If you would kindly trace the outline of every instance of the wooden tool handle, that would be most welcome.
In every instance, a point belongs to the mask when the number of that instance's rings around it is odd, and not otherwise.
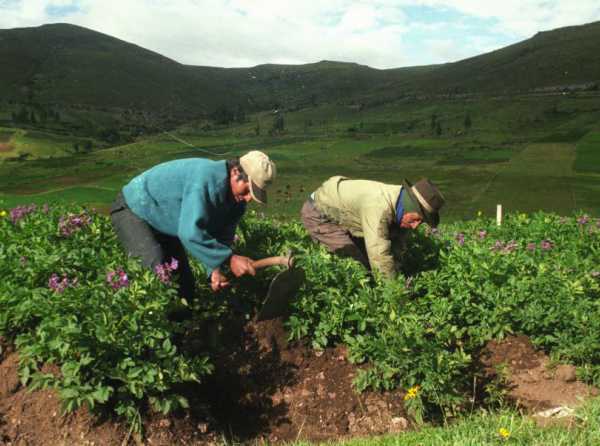
[[[291,256],[276,256],[272,257],[265,258],[253,261],[252,266],[256,269],[261,269],[266,267],[278,265],[290,267],[291,265]]]

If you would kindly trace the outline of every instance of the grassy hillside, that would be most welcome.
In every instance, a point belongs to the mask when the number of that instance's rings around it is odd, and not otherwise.
[[[443,218],[456,219],[473,216],[479,211],[493,216],[497,202],[511,210],[533,211],[540,209],[567,214],[578,208],[600,216],[599,172],[582,169],[577,165],[597,156],[600,113],[596,98],[572,96],[498,100],[492,99],[445,101],[396,102],[362,110],[340,105],[326,105],[285,113],[285,130],[280,133],[269,134],[276,114],[264,112],[249,116],[246,122],[234,125],[207,128],[202,121],[184,126],[172,132],[141,138],[133,143],[62,158],[4,162],[0,167],[0,200],[5,200],[5,206],[31,202],[41,203],[53,199],[107,206],[121,187],[136,174],[157,163],[172,159],[198,156],[222,159],[240,155],[251,149],[262,149],[277,162],[279,177],[272,190],[269,207],[259,209],[267,214],[296,218],[306,196],[328,177],[337,174],[396,183],[405,178],[414,180],[422,176],[429,176],[442,188],[448,200]],[[472,126],[465,128],[465,116],[470,116]]]
[[[262,65],[250,68],[221,68],[183,65],[140,47],[97,32],[73,25],[55,24],[32,28],[0,30],[0,60],[11,61],[0,71],[0,98],[11,101],[32,103],[83,104],[87,106],[147,110],[183,118],[212,113],[221,106],[243,107],[247,110],[264,110],[274,108],[295,108],[333,102],[354,103],[384,103],[399,97],[428,94],[483,93],[499,94],[539,90],[557,86],[575,86],[591,89],[600,79],[600,56],[594,44],[600,40],[600,22],[539,33],[530,39],[493,52],[450,64],[380,70],[356,64],[326,61],[302,65]]]
[[[21,101],[48,103],[69,103],[92,105],[98,107],[116,107],[184,111],[203,100],[208,108],[216,103],[210,99],[231,94],[212,78],[200,76],[191,77],[184,66],[163,56],[103,34],[73,25],[57,24],[38,27],[7,30],[0,31],[0,59],[10,61],[0,75],[0,95],[6,98]],[[196,92],[205,90],[214,94],[199,96]]]
[[[426,93],[438,94],[443,93],[481,93],[504,94],[533,91],[552,91],[551,87],[597,88],[600,81],[600,54],[596,48],[600,38],[600,21],[585,25],[569,27],[537,33],[534,37],[513,45],[488,53],[453,63],[446,64],[425,72],[413,73],[408,77],[395,80],[388,85],[382,86],[382,91],[390,89],[403,94]]]

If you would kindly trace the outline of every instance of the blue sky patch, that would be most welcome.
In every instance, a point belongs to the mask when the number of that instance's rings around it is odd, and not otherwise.
[[[78,5],[73,3],[69,5],[48,5],[45,10],[49,17],[58,18],[78,12],[81,10]]]

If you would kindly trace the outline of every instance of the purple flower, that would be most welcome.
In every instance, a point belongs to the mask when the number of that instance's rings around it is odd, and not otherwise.
[[[77,231],[91,223],[91,218],[85,211],[81,213],[76,215],[72,214],[68,214],[67,216],[61,216],[59,220],[59,226],[58,224],[59,233],[64,237],[68,237]]]
[[[168,284],[171,282],[172,272],[178,269],[178,262],[175,258],[171,258],[171,262],[166,262],[162,264],[159,264],[155,266],[154,270],[159,279],[163,283]]]
[[[566,217],[561,217],[559,220],[559,224],[563,225],[568,222],[568,218]]]
[[[503,241],[497,240],[494,245],[490,248],[493,251],[501,251],[504,247]]]
[[[49,212],[49,207],[47,203],[45,203],[42,208],[43,213],[46,214]]]
[[[12,223],[15,224],[22,219],[27,215],[35,211],[37,207],[34,203],[30,205],[22,206],[18,206],[10,210],[10,218]]]
[[[63,274],[61,279],[56,273],[53,273],[48,282],[48,287],[55,292],[60,293],[64,292],[67,287],[73,287],[77,285],[79,279],[75,278],[70,282],[66,274]]]
[[[459,246],[463,246],[465,242],[464,237],[464,233],[458,233],[455,238]]]
[[[518,246],[518,244],[515,240],[511,240],[504,246],[503,251],[505,253],[511,253],[515,251]]]
[[[127,275],[122,268],[119,268],[115,271],[110,271],[107,273],[106,280],[109,285],[114,289],[112,290],[117,290],[121,288],[129,286],[129,280]]]
[[[485,230],[482,230],[478,231],[479,238],[481,239],[485,239],[487,235],[487,231]]]
[[[550,240],[542,240],[540,243],[540,248],[545,251],[551,250],[554,246],[553,242]]]
[[[536,243],[532,242],[531,242],[527,244],[527,250],[531,251],[532,252],[536,250]]]
[[[589,221],[590,220],[588,215],[586,214],[584,214],[584,215],[578,218],[577,221],[578,224],[583,225],[587,224]]]
[[[597,219],[596,224],[597,227],[600,228],[600,219]]]
[[[511,240],[508,242],[506,244],[499,240],[497,240],[493,246],[490,249],[495,252],[499,252],[504,254],[508,254],[513,252],[517,249],[518,245],[518,244],[515,240]]]

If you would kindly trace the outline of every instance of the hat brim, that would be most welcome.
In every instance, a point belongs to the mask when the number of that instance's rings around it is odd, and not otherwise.
[[[412,189],[413,184],[404,178],[403,187],[406,191],[414,203],[418,205],[422,215],[425,223],[429,225],[430,227],[435,228],[438,226],[440,218],[438,212],[431,213],[426,211],[421,204],[418,198],[413,194]]]
[[[262,204],[267,204],[267,194],[265,190],[259,187],[249,178],[250,190],[251,195],[254,200]]]

